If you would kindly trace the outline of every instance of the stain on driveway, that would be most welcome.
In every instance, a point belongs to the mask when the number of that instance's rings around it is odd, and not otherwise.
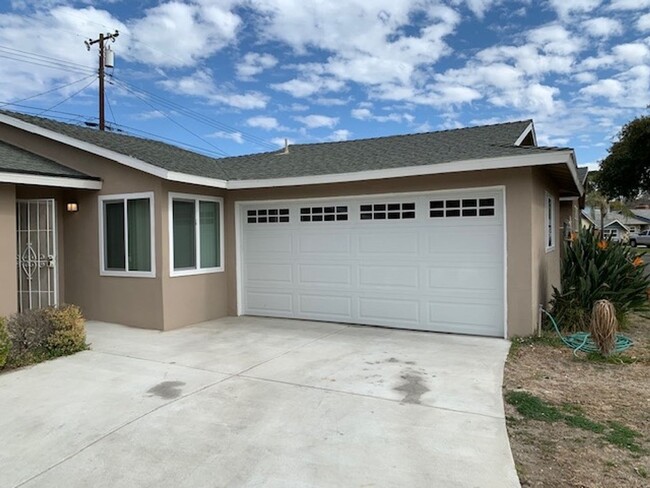
[[[182,391],[181,387],[185,385],[185,383],[181,381],[165,381],[156,385],[148,390],[147,392],[151,395],[157,396],[163,399],[168,400],[174,399],[179,397],[182,395]]]

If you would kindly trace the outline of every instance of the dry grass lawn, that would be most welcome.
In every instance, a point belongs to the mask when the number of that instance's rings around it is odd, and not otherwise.
[[[504,390],[507,424],[512,449],[522,487],[582,487],[586,488],[613,487],[650,487],[650,319],[640,316],[632,316],[630,326],[623,332],[634,339],[636,345],[619,358],[611,358],[607,361],[585,358],[584,353],[575,358],[570,349],[559,345],[553,334],[537,339],[514,341],[505,371]]]

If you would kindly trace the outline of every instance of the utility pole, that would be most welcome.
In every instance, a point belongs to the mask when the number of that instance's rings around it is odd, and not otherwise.
[[[99,130],[104,131],[105,129],[105,109],[104,105],[105,99],[105,91],[104,80],[106,63],[104,42],[110,40],[114,43],[119,34],[119,33],[116,29],[115,32],[106,34],[100,33],[98,39],[90,39],[84,42],[89,52],[91,47],[91,46],[97,43],[99,44],[99,67],[98,71],[99,79]]]

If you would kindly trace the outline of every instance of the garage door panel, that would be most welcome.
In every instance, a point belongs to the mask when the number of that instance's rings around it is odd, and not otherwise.
[[[293,311],[293,297],[291,293],[260,291],[249,290],[246,294],[245,297],[246,308],[253,313],[263,313],[267,311],[276,313],[281,312],[285,314],[291,314]]]
[[[336,285],[350,285],[351,281],[351,271],[349,265],[319,264],[298,264],[299,274],[298,284],[313,285],[323,285],[327,286]]]
[[[290,234],[283,234],[264,232],[258,232],[255,237],[256,238],[246,240],[244,249],[247,256],[250,257],[256,254],[261,254],[265,255],[270,254],[291,254],[293,251],[292,239]]]
[[[419,288],[420,284],[419,276],[420,272],[419,267],[415,266],[374,265],[359,265],[359,286],[371,289],[376,288],[392,288],[411,289],[415,290]]]
[[[328,254],[350,254],[351,248],[351,239],[349,235],[342,235],[338,233],[329,231],[324,228],[322,232],[298,235],[299,251],[301,253],[313,254],[314,253],[327,255]]]
[[[368,320],[372,323],[388,323],[405,324],[416,324],[420,322],[420,305],[418,300],[387,298],[360,297],[358,300],[359,308],[359,318],[362,320]]]
[[[430,290],[445,289],[452,289],[478,291],[481,290],[493,292],[497,292],[501,284],[497,266],[467,266],[467,263],[462,265],[447,265],[443,266],[429,267],[428,272],[428,287]]]
[[[358,249],[360,254],[382,254],[417,255],[419,250],[418,241],[418,234],[414,232],[406,232],[402,229],[393,233],[387,233],[385,229],[382,233],[375,232],[359,235],[358,240]]]
[[[320,318],[325,318],[335,316],[345,319],[351,319],[352,315],[352,300],[350,297],[319,294],[320,295],[311,295],[301,294],[299,297],[299,313],[305,316],[317,316]]]
[[[283,283],[286,284],[292,282],[292,264],[278,264],[256,263],[249,263],[246,270],[246,279],[250,282],[258,285]]]
[[[256,210],[256,204],[246,203],[241,221],[242,311],[248,314],[320,320],[483,335],[504,336],[504,236],[502,199],[500,191],[437,192],[405,195],[397,197],[334,198],[330,200],[282,202],[273,205],[290,211],[289,222],[277,223],[247,221],[247,212]],[[429,202],[453,200],[463,205],[472,199],[494,201],[493,216],[471,217],[430,214]],[[300,212],[310,208],[310,218],[326,208],[346,208],[346,220],[309,220]],[[389,203],[394,211],[397,203],[408,204],[391,220],[387,219]],[[366,215],[361,219],[362,206]]]

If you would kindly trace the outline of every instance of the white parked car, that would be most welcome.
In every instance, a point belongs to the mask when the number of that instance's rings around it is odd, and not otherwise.
[[[638,245],[644,245],[650,247],[650,231],[641,231],[643,232],[630,234],[629,241],[630,246],[635,247]]]

